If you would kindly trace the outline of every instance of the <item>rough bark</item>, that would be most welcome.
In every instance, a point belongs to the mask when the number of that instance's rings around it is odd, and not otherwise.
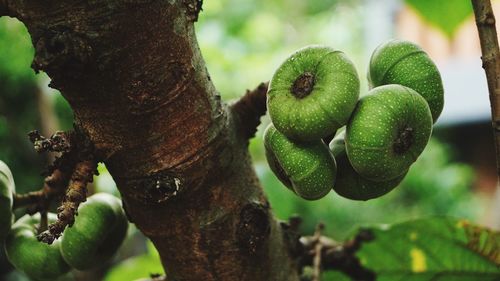
[[[120,190],[129,219],[147,236],[152,240],[159,252],[169,280],[298,280],[297,266],[289,253],[284,232],[273,216],[254,172],[247,149],[248,139],[254,128],[248,128],[243,116],[237,115],[224,104],[212,84],[196,42],[193,23],[197,18],[201,1],[173,0],[165,1],[141,0],[77,1],[70,0],[46,1],[22,1],[0,0],[0,15],[16,16],[28,27],[36,52],[32,67],[36,70],[45,70],[52,79],[51,86],[60,90],[74,111],[76,128],[91,140],[96,150],[96,157],[107,165]]]

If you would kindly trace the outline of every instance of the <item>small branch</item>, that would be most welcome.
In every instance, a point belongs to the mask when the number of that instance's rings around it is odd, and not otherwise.
[[[70,183],[65,196],[61,205],[58,209],[58,220],[50,225],[49,225],[48,230],[40,234],[37,238],[41,241],[48,244],[52,244],[56,239],[60,237],[66,226],[72,226],[75,220],[78,208],[81,203],[86,201],[87,191],[87,184],[92,182],[94,173],[95,173],[97,166],[97,162],[90,160],[86,160],[76,164],[75,169],[72,175]]]
[[[316,231],[314,236],[315,242],[314,250],[313,267],[313,272],[312,281],[319,281],[321,280],[322,260],[322,253],[323,245],[320,241],[321,235],[324,229],[324,225],[325,224],[321,223],[317,225]]]
[[[340,244],[327,237],[321,236],[307,236],[300,239],[304,249],[300,267],[309,265],[313,265],[315,273],[317,270],[317,266],[314,262],[321,261],[321,269],[339,270],[349,276],[354,280],[361,280],[366,281],[375,280],[375,273],[368,269],[363,267],[355,254],[360,248],[363,243],[372,240],[373,236],[371,232],[366,230],[361,230],[353,239],[343,244]],[[321,249],[321,256],[317,257],[316,249]],[[316,281],[320,279],[312,279]]]
[[[496,150],[497,172],[497,176],[500,176],[500,54],[495,23],[496,22],[490,0],[472,0],[472,3],[479,35],[481,46],[483,66],[487,77],[492,117],[492,125],[494,133],[494,137]]]
[[[41,214],[40,225],[38,229],[38,233],[41,233],[47,230],[48,228],[48,211],[46,210],[42,211],[41,210]]]
[[[51,201],[64,193],[70,178],[71,173],[66,173],[59,169],[55,169],[52,174],[46,177],[44,181],[44,185],[42,189],[37,191],[30,192],[25,194],[14,194],[14,202],[13,209],[30,206],[28,209],[28,213],[32,215],[45,209],[49,206]]]
[[[245,95],[232,105],[231,108],[235,115],[238,117],[240,134],[246,139],[252,138],[255,134],[257,127],[260,123],[260,119],[266,112],[266,95],[268,88],[268,83],[261,83],[258,87],[251,91],[247,90]]]

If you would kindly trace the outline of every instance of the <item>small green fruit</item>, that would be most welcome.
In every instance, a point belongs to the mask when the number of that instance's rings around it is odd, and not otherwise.
[[[32,217],[25,215],[14,224],[5,241],[5,248],[8,259],[15,268],[23,272],[30,277],[36,280],[54,280],[69,271],[70,267],[64,260],[60,252],[60,241],[56,240],[53,244],[49,245],[38,241],[37,237],[37,227],[40,223],[40,215],[38,214]],[[56,214],[49,214],[49,222],[54,222],[56,219]]]
[[[434,123],[437,120],[442,111],[444,103],[444,91],[440,74],[436,66],[427,54],[418,46],[411,42],[402,40],[392,40],[378,46],[372,55],[369,66],[368,77],[371,87],[375,87],[390,84],[399,84],[410,88],[422,95],[429,105]]]
[[[125,238],[128,226],[128,222],[123,210],[119,199],[109,194],[103,193],[97,193],[88,198],[86,202],[80,205],[74,225],[66,229],[61,244],[61,251],[62,255],[68,264],[77,269],[82,270],[86,270],[103,264],[110,259],[116,252]]]
[[[13,201],[13,194],[15,191],[15,185],[13,177],[11,172],[8,166],[4,162],[0,161],[0,246],[3,241],[7,235],[11,228],[13,221],[14,216],[12,211]]]
[[[347,126],[345,143],[349,160],[356,172],[363,177],[373,181],[380,182],[392,180],[404,174],[425,148],[432,132],[432,118],[428,104],[418,93],[411,89],[400,85],[387,85],[372,89],[368,95],[360,99]]]
[[[333,188],[336,192],[338,194],[343,197],[354,200],[367,200],[379,197],[391,191],[402,181],[406,174],[406,172],[396,178],[395,179],[383,182],[375,182],[364,178],[357,173],[353,168],[347,157],[344,139],[345,134],[341,134],[330,143],[330,148],[335,158],[337,165],[337,176],[335,184]]]
[[[267,104],[272,122],[277,129],[291,139],[302,141],[317,140],[329,135],[334,134],[336,130],[346,124],[359,96],[359,79],[354,66],[344,53],[322,46],[309,46],[299,50],[293,54],[278,68],[273,76],[269,86]]]
[[[305,143],[298,143],[290,140],[276,129],[271,123],[264,133],[264,142],[267,153],[266,155],[271,168],[280,180],[288,187],[292,189],[298,195],[307,200],[315,200],[325,196],[332,188],[335,182],[336,168],[335,161],[328,148],[322,140]]]

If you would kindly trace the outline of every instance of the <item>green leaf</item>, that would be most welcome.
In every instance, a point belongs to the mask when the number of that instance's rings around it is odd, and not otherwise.
[[[377,281],[402,280],[471,280],[483,280],[500,280],[500,232],[493,231],[470,223],[465,220],[446,218],[433,218],[406,222],[390,226],[367,228],[373,233],[374,239],[363,244],[357,255],[363,266],[375,272],[377,276]]]
[[[448,38],[452,38],[460,26],[473,12],[470,0],[448,0],[444,1],[432,0],[406,0],[406,3],[414,9],[423,19],[443,32]]]

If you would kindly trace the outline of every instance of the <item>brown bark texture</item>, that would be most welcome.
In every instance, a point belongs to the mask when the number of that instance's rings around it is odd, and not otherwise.
[[[244,100],[230,107],[223,103],[210,79],[195,38],[194,25],[201,7],[201,0],[127,0],[85,1],[61,0],[33,1],[0,0],[0,15],[16,17],[26,25],[36,50],[32,66],[35,71],[44,70],[52,79],[51,86],[59,90],[74,110],[76,131],[83,133],[93,144],[96,159],[105,163],[119,188],[128,217],[147,236],[151,239],[158,250],[169,280],[298,280],[297,265],[289,246],[286,232],[273,216],[253,169],[248,152],[248,138],[254,135],[259,116],[265,112],[265,103],[247,105]],[[265,96],[264,84],[254,95]]]
[[[485,71],[488,84],[489,93],[492,117],[492,126],[494,135],[494,139],[496,151],[497,177],[500,176],[500,53],[496,28],[496,22],[490,0],[472,0],[472,4],[475,16],[476,23],[478,30],[482,54],[483,67]]]

